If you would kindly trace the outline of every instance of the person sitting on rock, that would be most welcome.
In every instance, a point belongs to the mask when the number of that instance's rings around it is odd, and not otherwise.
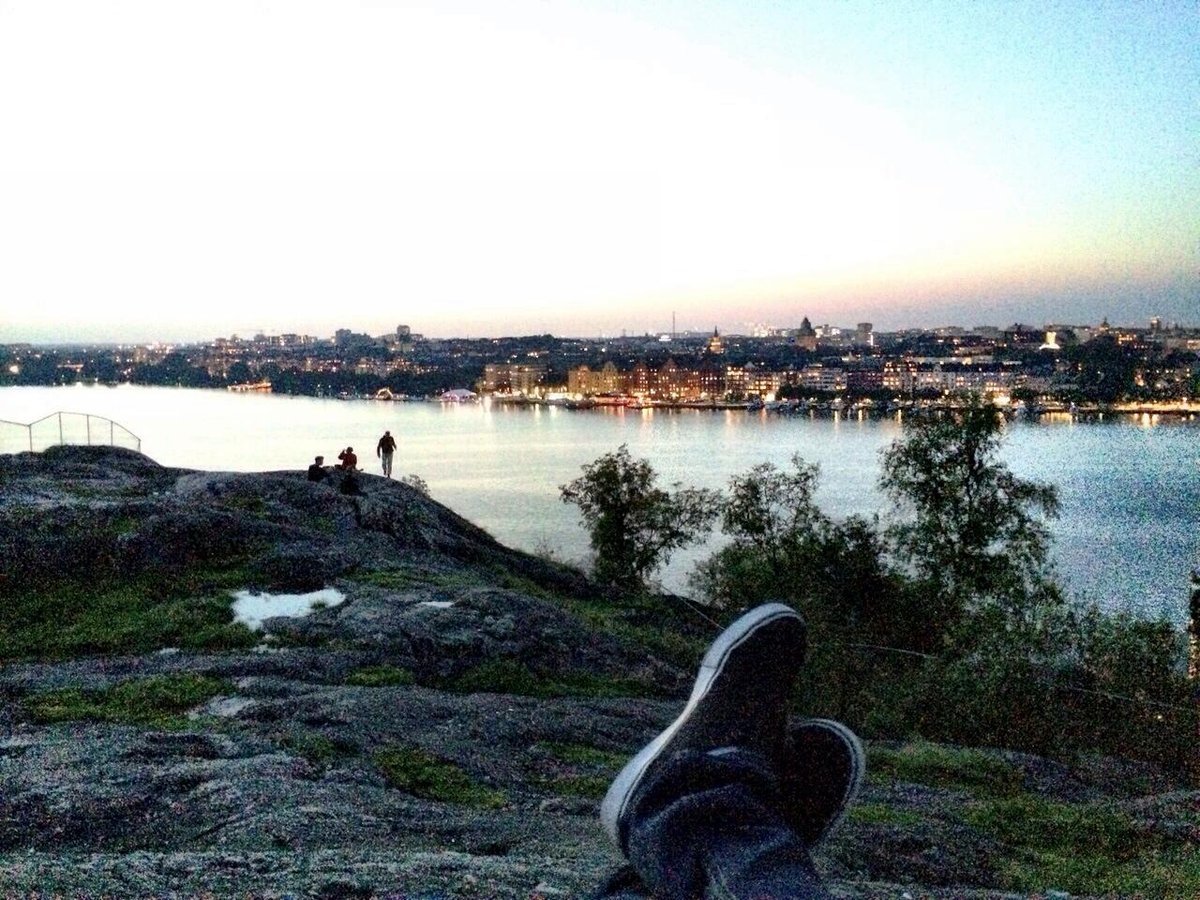
[[[734,900],[805,900],[828,897],[809,855],[841,823],[865,776],[865,754],[857,737],[845,725],[821,718],[787,724],[787,708],[805,652],[805,622],[784,604],[772,603],[749,611],[725,630],[707,651],[687,705],[677,719],[632,758],[613,781],[601,805],[600,821],[629,863],[598,889],[595,900],[691,900],[707,896]]]
[[[315,459],[314,463],[309,466],[307,472],[308,481],[313,482],[320,482],[325,480],[328,475],[328,473],[323,464],[324,456],[317,455]]]
[[[357,468],[357,457],[350,445],[346,449],[339,453],[338,458],[340,462],[339,468],[349,471],[355,471]]]

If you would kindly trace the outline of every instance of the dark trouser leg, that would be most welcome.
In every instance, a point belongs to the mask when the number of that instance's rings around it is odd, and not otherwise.
[[[778,813],[778,786],[766,759],[740,748],[707,753],[687,752],[666,761],[659,772],[633,796],[621,837],[629,861],[651,894],[662,900],[693,900],[704,897],[725,900],[811,900],[828,897],[813,867],[808,851]],[[617,881],[606,896],[612,900],[646,896],[632,891],[637,886]]]

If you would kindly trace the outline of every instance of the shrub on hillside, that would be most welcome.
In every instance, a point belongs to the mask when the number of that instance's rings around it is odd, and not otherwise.
[[[817,468],[796,457],[789,472],[765,463],[733,478],[722,508],[722,526],[730,542],[699,565],[691,581],[700,596],[729,615],[768,599],[790,602],[806,616],[812,638],[799,703],[807,713],[839,717],[873,736],[918,736],[961,744],[999,746],[1052,755],[1097,751],[1197,770],[1197,716],[1181,666],[1183,650],[1178,630],[1169,625],[1073,608],[1052,570],[1045,519],[1057,510],[1054,488],[1017,479],[998,458],[1003,423],[994,409],[977,402],[953,417],[915,419],[883,456],[882,484],[893,503],[884,528],[874,519],[831,520],[814,502]]]
[[[676,486],[669,492],[657,485],[657,474],[646,460],[634,460],[625,444],[583,467],[583,475],[560,488],[561,501],[578,506],[589,533],[591,546],[596,555],[594,574],[601,581],[626,590],[641,590],[647,577],[668,560],[673,551],[702,537],[718,514],[718,495],[714,491]]]

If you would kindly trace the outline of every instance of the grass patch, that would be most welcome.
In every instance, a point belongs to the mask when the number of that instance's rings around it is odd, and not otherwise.
[[[1015,851],[1012,859],[1001,868],[1006,888],[1022,891],[1056,888],[1080,894],[1134,894],[1142,896],[1187,897],[1200,896],[1200,857],[1194,846],[1164,847],[1164,838],[1139,826],[1130,816],[1115,807],[1099,804],[1063,804],[1032,796],[976,802],[964,813],[968,823],[998,839]]]
[[[529,669],[514,660],[504,659],[495,659],[486,661],[468,669],[447,684],[446,688],[459,693],[475,693],[480,692],[513,694],[525,696],[551,696],[548,692],[549,685],[535,676]]]
[[[628,755],[620,752],[605,750],[586,744],[563,742],[541,742],[536,746],[560,761],[576,765],[595,766],[616,773],[627,761]]]
[[[595,800],[603,797],[616,774],[628,759],[628,754],[605,750],[587,744],[566,742],[541,742],[536,747],[554,758],[554,763],[572,767],[571,771],[556,774],[541,780],[545,786],[559,795]]]
[[[301,756],[314,765],[327,766],[346,754],[339,747],[334,741],[322,734],[311,732],[294,731],[285,733],[278,737],[280,745],[286,749]]]
[[[390,786],[420,798],[480,808],[493,809],[502,807],[508,800],[504,793],[473,782],[467,774],[456,765],[417,748],[397,746],[389,746],[376,751],[371,758]]]
[[[240,569],[231,570],[183,573],[171,579],[140,577],[124,583],[79,584],[68,582],[41,586],[37,592],[27,591],[9,598],[0,609],[0,659],[31,657],[61,658],[84,655],[147,652],[168,646],[190,649],[226,649],[251,647],[259,638],[243,625],[234,623],[227,589],[248,584],[247,575]]]
[[[858,803],[852,807],[848,814],[848,819],[854,823],[866,825],[882,825],[904,827],[913,827],[919,825],[925,821],[926,817],[914,811],[905,809],[899,809],[878,803]]]
[[[494,583],[503,589],[540,599],[561,603],[563,598],[554,592],[538,584],[527,577],[515,574],[498,566],[493,566],[488,570],[487,577]]]
[[[600,775],[577,775],[575,776],[564,776],[553,779],[547,784],[556,794],[590,800],[598,800],[603,798],[613,780],[612,776]]]
[[[245,494],[235,494],[221,497],[220,503],[224,507],[257,516],[263,515],[269,509],[266,501],[260,496]]]
[[[1093,855],[1065,857],[1047,853],[1035,853],[1032,858],[1009,864],[1002,870],[1006,882],[1018,891],[1037,891],[1051,887],[1079,894],[1130,897],[1191,898],[1200,897],[1200,854],[1193,847],[1152,854],[1134,860],[1116,861]]]
[[[1113,859],[1128,859],[1156,846],[1157,839],[1145,832],[1125,813],[1113,807],[1094,804],[1065,804],[1030,795],[978,802],[971,805],[964,816],[969,823],[1009,845],[1032,848],[1061,855],[1100,854]]]
[[[345,680],[346,685],[373,687],[411,685],[415,683],[414,675],[408,670],[388,665],[382,665],[360,668],[349,674]]]
[[[120,515],[113,519],[109,527],[115,536],[119,537],[135,533],[140,525],[141,521],[138,517],[130,515]]]
[[[1023,774],[1011,765],[985,752],[922,742],[915,742],[896,749],[872,745],[868,751],[868,771],[875,782],[908,782],[937,787],[964,790],[977,797],[1010,797],[1021,793],[1023,788]]]
[[[653,686],[634,679],[623,679],[583,672],[560,673],[552,678],[539,676],[517,661],[509,659],[491,659],[468,669],[441,687],[459,693],[495,693],[544,698],[562,697],[597,698],[661,695]]]
[[[643,648],[661,659],[690,670],[703,655],[716,633],[706,631],[702,634],[689,634],[689,628],[695,628],[696,621],[685,624],[681,621],[682,609],[670,607],[671,601],[656,597],[625,598],[619,601],[587,599],[553,594],[551,600],[596,630],[610,635],[628,644]]]
[[[715,634],[703,639],[690,637],[673,630],[659,628],[652,626],[639,626],[616,622],[611,627],[611,633],[620,638],[646,648],[655,655],[668,662],[686,669],[694,668],[705,652]]]
[[[45,723],[86,720],[173,727],[179,725],[182,714],[216,696],[233,690],[227,681],[189,673],[181,673],[125,681],[108,688],[98,690],[67,688],[36,693],[23,701],[24,708],[36,722]]]

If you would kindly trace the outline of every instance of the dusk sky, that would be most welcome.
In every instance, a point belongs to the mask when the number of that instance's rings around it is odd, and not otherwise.
[[[719,2],[711,0],[628,2],[403,2],[0,0],[0,342],[196,340],[237,333],[392,331],[401,322],[426,335],[619,334],[695,327],[745,333],[758,325],[875,323],[877,330],[924,325],[1166,320],[1200,326],[1200,7],[1194,2]]]

